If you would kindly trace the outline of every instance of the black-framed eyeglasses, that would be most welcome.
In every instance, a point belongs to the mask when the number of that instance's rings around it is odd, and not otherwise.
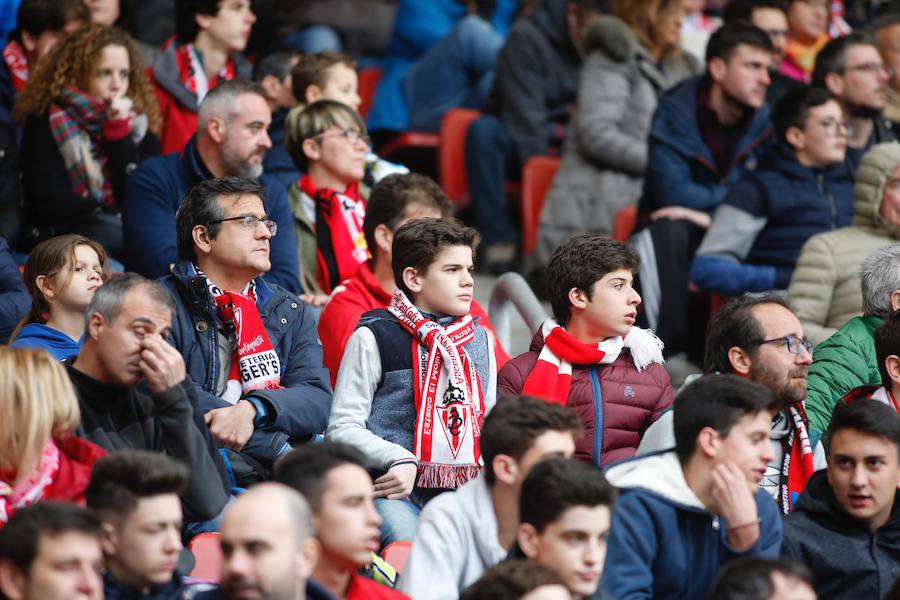
[[[348,128],[338,132],[324,133],[313,136],[312,139],[317,140],[333,137],[343,137],[352,145],[356,145],[357,142],[362,141],[367,147],[371,147],[371,138],[367,135],[354,128]]]
[[[852,135],[852,126],[849,122],[837,120],[829,117],[829,118],[820,119],[818,122],[828,135],[832,136],[842,134],[846,136]]]
[[[254,215],[247,214],[234,217],[210,221],[209,225],[227,222],[237,222],[243,228],[249,231],[255,231],[261,222],[273,237],[277,231],[277,222],[268,218],[260,218]]]
[[[758,341],[758,345],[773,343],[784,344],[788,351],[793,354],[798,355],[802,352],[802,349],[806,349],[806,351],[811,353],[812,345],[807,338],[802,338],[792,335],[788,335],[782,337]]]

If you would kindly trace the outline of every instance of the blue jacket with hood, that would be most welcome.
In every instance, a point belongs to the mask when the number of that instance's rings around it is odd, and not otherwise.
[[[643,456],[618,463],[606,471],[607,479],[621,491],[613,511],[602,585],[604,591],[618,600],[652,599],[705,600],[708,588],[721,565],[734,558],[753,555],[778,556],[782,539],[782,523],[778,508],[770,495],[762,489],[757,490],[755,496],[760,523],[760,539],[745,552],[736,552],[729,547],[726,539],[728,524],[724,519],[710,513],[686,483],[681,466],[673,450]]]
[[[62,361],[68,357],[79,353],[83,344],[84,335],[78,341],[74,340],[64,333],[42,323],[29,323],[20,330],[15,340],[10,343],[11,348],[35,348],[45,350],[58,361]]]

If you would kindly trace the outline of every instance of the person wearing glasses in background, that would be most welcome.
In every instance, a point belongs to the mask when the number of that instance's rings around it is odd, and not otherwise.
[[[282,232],[267,210],[264,187],[251,178],[224,177],[201,182],[187,192],[177,216],[178,263],[162,282],[176,303],[171,335],[175,347],[184,356],[186,369],[198,396],[198,406],[217,446],[224,449],[236,483],[243,487],[268,476],[274,460],[292,448],[290,444],[304,441],[325,430],[331,406],[331,390],[311,311],[298,297],[260,277],[271,268],[270,245],[273,236]]]
[[[787,514],[813,472],[826,467],[825,453],[818,431],[809,428],[804,402],[807,392],[807,370],[812,361],[811,348],[800,323],[783,299],[776,295],[746,294],[730,301],[717,311],[708,324],[704,361],[704,374],[720,373],[733,374],[763,385],[772,391],[779,404],[774,414],[770,433],[773,455],[759,484],[775,498],[783,513]],[[637,451],[638,455],[675,446],[673,411],[669,411],[648,429]]]
[[[853,181],[845,157],[849,128],[839,104],[823,88],[803,88],[784,95],[772,114],[777,141],[763,157],[758,168],[745,176],[726,196],[717,209],[693,260],[690,279],[701,289],[730,296],[748,292],[762,292],[774,289],[786,289],[803,245],[812,235],[850,225],[853,215]]]
[[[811,85],[823,87],[839,102],[851,126],[847,142],[847,157],[855,171],[866,151],[874,144],[895,141],[896,137],[891,122],[882,114],[887,106],[888,82],[892,74],[890,67],[885,65],[872,38],[868,33],[857,31],[830,41],[817,55]]]

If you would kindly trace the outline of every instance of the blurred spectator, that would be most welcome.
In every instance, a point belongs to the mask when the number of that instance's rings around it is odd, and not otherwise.
[[[100,600],[104,599],[101,575],[103,557],[101,547],[103,532],[99,519],[88,510],[60,502],[41,502],[17,512],[6,528],[0,531],[0,591],[4,597],[13,600],[46,600],[50,598],[78,598],[84,600]]]
[[[286,191],[299,175],[295,164],[285,149],[285,127],[288,111],[298,103],[293,93],[291,70],[301,56],[285,52],[278,52],[262,58],[254,65],[253,80],[260,84],[265,93],[266,100],[271,112],[271,122],[267,130],[271,144],[262,161],[263,172],[273,178],[277,178]]]
[[[507,216],[504,183],[507,179],[518,180],[523,166],[529,157],[559,151],[576,97],[577,78],[584,50],[583,32],[608,4],[602,0],[546,0],[540,4],[529,17],[518,22],[498,55],[495,81],[483,116],[473,122],[468,130],[465,149],[465,166],[477,227],[483,239],[479,267],[488,272],[504,272],[515,264],[519,234]]]
[[[717,600],[783,600],[789,598],[793,600],[816,600],[816,595],[812,587],[812,577],[806,567],[789,561],[758,557],[750,557],[731,561],[722,567],[711,585],[707,598]]]
[[[6,343],[13,331],[29,311],[31,303],[31,299],[15,260],[4,237],[0,236],[0,344]]]
[[[560,169],[546,197],[540,223],[535,267],[542,269],[557,246],[573,235],[584,232],[610,234],[616,213],[623,207],[636,205],[640,196],[647,164],[647,137],[658,96],[675,83],[700,71],[699,62],[679,48],[679,27],[684,14],[682,0],[615,0],[612,4],[612,16],[603,16],[589,26],[585,33],[586,58],[580,71],[577,108],[567,135]]]
[[[17,135],[19,133],[11,122],[11,116],[7,113],[5,120],[0,116],[0,236],[16,245],[19,238],[24,219],[24,209],[20,181],[21,173]],[[6,110],[0,105],[0,113]]]
[[[812,235],[850,225],[853,211],[852,179],[845,155],[849,126],[838,103],[823,88],[804,88],[787,94],[775,109],[773,119],[778,141],[762,159],[760,166],[732,188],[717,209],[692,264],[691,280],[701,289],[729,296],[775,289],[786,289],[803,244]]]
[[[309,55],[323,51],[345,52],[351,55],[380,55],[384,53],[390,39],[397,7],[397,0],[276,0],[276,17],[279,24],[278,37],[283,45]]]
[[[511,25],[520,0],[498,0],[491,2],[448,0],[400,0],[395,17],[392,36],[384,57],[384,73],[378,85],[368,123],[370,130],[403,131],[407,129],[438,131],[444,113],[451,108],[462,106],[481,108],[490,90],[497,54]]]
[[[85,325],[85,312],[96,290],[109,275],[106,253],[102,246],[83,236],[69,234],[52,238],[38,245],[31,251],[25,264],[23,277],[31,297],[31,308],[13,333],[10,343],[12,347],[40,348],[47,351],[58,361],[78,354],[82,344]]]
[[[748,21],[768,34],[772,42],[774,50],[772,62],[769,69],[771,83],[767,91],[766,99],[770,107],[774,107],[785,94],[795,89],[802,87],[803,83],[780,72],[780,66],[785,56],[789,31],[787,15],[788,5],[787,0],[732,0],[726,5],[723,16],[726,23],[741,19]]]
[[[815,345],[820,344],[851,318],[863,314],[863,300],[860,288],[860,266],[865,258],[878,249],[900,240],[900,143],[884,143],[872,147],[863,158],[857,171],[854,189],[853,224],[849,227],[812,236],[803,246],[788,288],[788,297],[810,340]]]
[[[251,0],[175,0],[176,39],[168,41],[163,53],[149,70],[158,99],[163,122],[161,145],[163,153],[180,151],[198,128],[198,109],[208,92],[221,82],[237,78],[247,80],[251,78],[251,66],[240,54],[245,49],[252,26],[256,20],[251,8]]]
[[[534,562],[520,559],[510,559],[490,568],[474,583],[462,593],[459,600],[483,600],[489,598],[493,600],[571,600],[572,596],[559,576],[550,568]]]
[[[310,310],[294,295],[277,286],[271,286],[259,276],[270,268],[268,242],[278,227],[267,215],[263,188],[250,178],[229,177],[206,180],[188,190],[177,217],[179,262],[162,282],[175,302],[171,334],[175,347],[185,358],[188,380],[198,398],[198,413],[202,413],[217,445],[225,449],[235,477],[244,472],[243,484],[268,477],[271,464],[294,444],[306,441],[325,430],[331,405],[331,392]]]
[[[0,371],[4,374],[0,384],[0,445],[0,528],[16,510],[40,500],[63,500],[83,504],[93,464],[106,453],[93,443],[71,435],[80,422],[78,401],[64,368],[42,350],[0,347]]]
[[[169,273],[177,259],[176,238],[176,215],[188,188],[211,178],[229,176],[256,177],[265,186],[269,217],[283,225],[281,233],[270,242],[272,267],[265,279],[293,292],[300,290],[296,241],[293,230],[288,224],[293,220],[286,195],[278,180],[262,174],[262,162],[271,142],[266,131],[271,118],[264,91],[259,84],[241,81],[224,82],[208,94],[200,106],[198,131],[182,151],[146,160],[129,176],[123,219],[127,268],[149,277],[161,277]]]
[[[615,465],[606,472],[609,481],[621,491],[613,512],[602,587],[613,598],[648,597],[663,599],[703,598],[721,565],[731,559],[744,556],[777,556],[782,540],[781,517],[769,494],[757,486],[773,456],[769,436],[773,415],[779,403],[772,392],[764,386],[733,375],[707,375],[685,386],[674,401],[675,449]]]
[[[144,600],[164,600],[181,598],[186,588],[176,568],[182,548],[181,538],[183,521],[179,497],[186,487],[189,473],[185,465],[161,453],[132,450],[122,450],[102,459],[95,465],[86,495],[88,507],[95,511],[102,520],[107,533],[103,548],[106,568],[103,575],[106,599],[137,598]]]
[[[891,122],[882,115],[887,102],[887,85],[889,74],[871,38],[864,32],[855,32],[845,36],[836,38],[827,44],[817,56],[813,76],[813,85],[824,87],[841,105],[849,124],[847,156],[855,172],[865,152],[876,143],[896,141]]]
[[[861,273],[861,283],[863,303],[863,315],[849,320],[831,336],[816,346],[809,372],[806,406],[811,428],[823,432],[827,430],[835,405],[849,391],[862,385],[881,385],[881,377],[874,344],[874,330],[900,307],[900,243],[895,243],[875,251],[862,262]]]
[[[829,462],[827,472],[818,472],[810,480],[793,513],[785,519],[782,556],[805,564],[811,569],[816,593],[822,598],[883,598],[892,587],[900,559],[900,463],[900,418],[894,408],[871,400],[861,400],[848,406],[836,407],[829,431]]]
[[[88,22],[89,14],[83,0],[22,0],[18,7],[16,17],[16,28],[10,32],[2,54],[4,60],[0,64],[0,122],[11,123],[10,115],[16,96],[24,87],[38,60],[50,51],[62,35],[76,30]]]
[[[145,40],[135,38],[138,30],[138,0],[83,0],[89,10],[92,22],[106,26],[115,26],[127,32],[134,37],[145,65],[152,65],[161,53],[161,44],[149,44]]]
[[[847,393],[842,399],[844,403],[849,404],[858,400],[869,399],[875,400],[891,407],[900,414],[900,312],[895,311],[884,323],[875,330],[875,342],[876,358],[881,377],[881,385],[867,385],[856,388]]]
[[[218,515],[228,499],[227,474],[199,413],[195,413],[196,397],[190,381],[185,375],[184,359],[165,339],[169,335],[174,307],[171,298],[160,285],[132,273],[112,278],[97,290],[87,312],[87,332],[84,345],[76,360],[66,365],[79,400],[82,421],[76,433],[109,451],[124,449],[163,451],[190,467],[191,477],[182,499],[186,520],[203,521]]]
[[[879,19],[871,24],[870,29],[873,33],[876,45],[890,76],[887,85],[887,102],[883,115],[894,123],[895,133],[900,131],[900,15],[894,14]]]
[[[323,305],[331,291],[342,281],[352,276],[369,257],[365,237],[362,228],[367,204],[360,192],[359,185],[364,175],[365,156],[370,144],[364,123],[355,110],[335,100],[318,100],[289,116],[286,149],[302,173],[300,179],[292,184],[288,194],[294,216],[293,220],[298,242],[297,250],[303,274],[304,301],[317,306]]]
[[[702,352],[702,328],[691,327],[691,321],[706,318],[707,304],[695,308],[687,287],[691,260],[710,222],[710,216],[728,192],[745,174],[754,169],[772,141],[769,108],[764,101],[770,81],[768,74],[773,48],[770,37],[757,27],[741,20],[724,25],[712,35],[707,47],[706,74],[681,83],[660,99],[650,130],[648,168],[638,212],[650,218],[649,225],[631,240],[644,265],[638,282],[645,306],[638,319],[662,338],[669,355],[686,351],[692,358]]]
[[[683,0],[685,15],[684,21],[680,26],[680,37],[679,46],[697,60],[702,60],[705,54],[705,49],[711,34],[722,25],[722,19],[706,14],[705,10],[707,4],[706,0]]]
[[[16,102],[14,118],[25,126],[21,150],[26,212],[36,231],[28,234],[30,245],[59,233],[77,233],[98,241],[112,257],[121,259],[123,249],[121,207],[124,201],[127,176],[140,160],[159,151],[156,134],[161,126],[158,108],[133,39],[121,30],[99,25],[89,25],[70,35],[51,50],[46,61],[40,62]]]
[[[789,33],[785,55],[780,68],[781,73],[804,83],[809,83],[813,74],[813,70],[818,54],[829,41],[828,29],[830,13],[830,0],[788,0],[788,17]]]

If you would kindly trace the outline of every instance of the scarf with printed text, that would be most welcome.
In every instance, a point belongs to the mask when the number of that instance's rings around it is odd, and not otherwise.
[[[474,338],[476,330],[474,320],[468,313],[445,327],[423,316],[401,290],[396,290],[387,309],[412,336],[412,364],[416,415],[413,450],[418,461],[417,487],[426,488],[457,488],[479,474],[483,464],[480,452],[481,429],[485,411],[485,405],[478,373],[464,346]]]
[[[808,480],[815,471],[812,448],[808,432],[808,421],[803,401],[787,406],[789,426],[789,432],[785,443],[782,462],[782,471],[780,487],[781,506],[783,514],[789,514],[796,499],[802,492]]]

